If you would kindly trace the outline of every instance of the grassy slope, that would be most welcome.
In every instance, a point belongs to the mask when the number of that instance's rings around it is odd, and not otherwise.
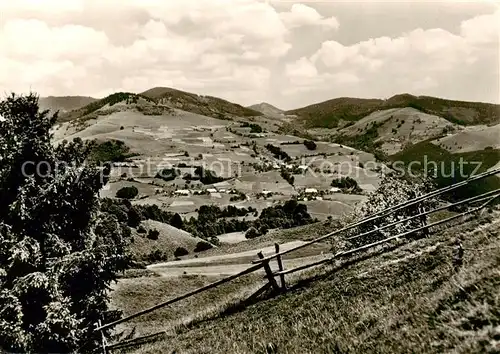
[[[500,106],[494,104],[475,102],[470,102],[449,100],[425,96],[415,96],[407,94],[393,96],[387,100],[374,99],[338,98],[286,112],[290,114],[298,115],[308,127],[335,127],[340,120],[349,121],[356,121],[366,116],[375,111],[384,109],[406,107],[412,107],[420,110],[426,113],[441,116],[453,123],[464,125],[489,124],[500,122]]]
[[[160,234],[158,240],[152,240],[147,238],[147,234],[139,234],[134,231],[133,238],[133,243],[129,246],[132,254],[134,255],[136,259],[144,259],[152,252],[159,250],[164,254],[166,258],[162,260],[174,260],[174,252],[178,247],[182,247],[186,249],[191,253],[193,252],[198,242],[202,241],[202,239],[198,238],[183,230],[174,227],[168,224],[151,220],[142,221],[141,225],[145,227],[146,230],[158,230]]]
[[[200,114],[216,118],[226,118],[227,115],[232,116],[239,116],[243,117],[248,116],[260,116],[262,113],[216,97],[208,96],[203,96],[170,88],[162,87],[156,87],[141,93],[141,95],[164,103],[168,103],[176,107],[189,112]]]
[[[82,107],[66,113],[59,117],[59,121],[69,121],[74,119],[78,119],[84,117],[97,111],[107,105],[112,106],[120,102],[125,101],[136,101],[140,98],[153,102],[150,98],[128,92],[119,92],[110,95],[102,99],[94,101]]]
[[[422,164],[414,165],[418,171],[423,171],[426,161],[431,162],[433,161],[438,163],[437,176],[435,180],[439,188],[466,179],[462,176],[471,176],[476,168],[476,163],[480,161],[481,165],[475,173],[483,172],[495,165],[500,161],[500,150],[491,149],[462,153],[457,153],[453,154],[428,141],[426,141],[409,146],[401,152],[390,157],[391,161],[401,161],[407,166],[416,160]],[[452,194],[460,197],[477,194],[487,191],[500,188],[500,177],[492,176],[463,188],[458,189]],[[459,171],[462,165],[463,174]],[[430,170],[433,165],[429,165]]]
[[[406,352],[421,353],[451,351],[468,353],[500,350],[500,299],[497,294],[500,287],[499,223],[497,218],[495,223],[487,223],[481,227],[477,220],[450,229],[446,232],[436,232],[431,238],[418,240],[385,254],[367,255],[347,268],[328,266],[315,271],[316,276],[298,283],[292,291],[219,318],[194,324],[190,330],[179,328],[177,334],[157,343],[138,348],[137,353],[175,352],[180,353],[348,353],[399,353]],[[455,239],[457,235],[461,238],[465,252],[463,266],[456,271],[453,265],[453,259],[456,252]]]
[[[135,326],[137,336],[150,334],[188,322],[194,318],[215,316],[227,303],[233,303],[252,292],[262,281],[262,276],[251,274],[216,288],[146,315],[137,318],[120,326],[119,330],[130,332]],[[184,275],[180,277],[144,277],[132,279],[121,279],[114,287],[111,303],[112,307],[123,311],[124,315],[130,315],[168,299],[176,297],[218,280],[218,277],[195,275]]]
[[[225,285],[201,294],[172,306],[125,324],[120,328],[130,330],[135,326],[139,334],[146,334],[153,333],[165,328],[174,326],[178,323],[188,320],[195,314],[199,317],[211,317],[206,315],[207,310],[212,316],[229,304],[234,303],[248,295],[263,283],[262,274],[250,274]],[[178,278],[166,278],[153,276],[157,274],[146,270],[135,270],[126,273],[123,277],[135,279],[121,279],[114,289],[111,298],[113,307],[122,310],[125,315],[130,315],[149,306],[153,306],[164,300],[184,293],[220,279],[220,276],[205,276],[189,274]],[[332,227],[323,222],[291,229],[276,231],[264,236],[233,245],[225,245],[199,253],[199,257],[204,257],[234,253],[263,248],[274,245],[274,242],[284,243],[296,240],[307,240],[332,230]],[[172,241],[170,234],[165,234],[160,227],[156,226],[160,231],[160,238],[156,242],[134,234],[134,243],[132,247],[134,255],[140,253],[144,255],[157,248],[169,252],[179,246],[179,242],[184,242],[185,236]],[[331,247],[330,243],[323,243],[292,254],[291,257],[308,256],[312,254],[318,254],[322,251],[328,252]],[[227,260],[231,264],[243,262],[247,264],[257,256],[255,254],[247,259]],[[182,245],[191,251],[187,258],[194,258],[193,250],[195,243]],[[148,221],[142,224],[148,228],[148,224],[154,227],[154,222]],[[223,264],[225,262],[211,262],[210,265]]]

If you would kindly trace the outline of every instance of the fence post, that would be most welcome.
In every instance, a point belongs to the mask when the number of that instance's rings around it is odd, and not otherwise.
[[[275,279],[270,267],[269,262],[268,260],[267,260],[263,262],[263,266],[266,273],[266,276],[269,282],[274,290],[279,292],[281,290],[280,289]],[[262,251],[257,254],[260,259],[263,259],[264,257]]]
[[[284,274],[280,274],[281,289],[283,292],[286,291],[286,287],[285,276]],[[284,269],[281,255],[276,256],[279,271],[282,272]],[[280,251],[280,249],[279,244],[277,243],[275,243],[275,250],[278,255]]]
[[[428,224],[427,219],[429,218],[425,215],[420,218],[421,224],[422,226],[426,226]],[[428,228],[424,228],[422,231],[422,232],[425,237],[429,237],[429,235],[430,233]],[[417,211],[418,209],[418,213],[422,213],[425,212],[425,209],[420,205],[419,204]]]
[[[101,335],[101,339],[103,351],[103,354],[107,354],[107,344],[103,329],[102,331],[101,329],[100,331]],[[102,324],[100,318],[98,322],[98,327],[101,327]]]

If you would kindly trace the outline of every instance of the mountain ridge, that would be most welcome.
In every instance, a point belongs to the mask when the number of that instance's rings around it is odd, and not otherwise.
[[[328,100],[292,110],[286,111],[286,114],[297,116],[299,121],[308,127],[312,127],[335,128],[342,121],[354,122],[376,111],[393,108],[402,108],[409,107],[417,109],[425,113],[441,116],[451,122],[462,125],[494,124],[500,122],[500,105],[489,103],[465,101],[451,100],[428,96],[416,96],[406,93],[391,96],[388,100],[380,99],[371,99],[347,97],[341,97]]]

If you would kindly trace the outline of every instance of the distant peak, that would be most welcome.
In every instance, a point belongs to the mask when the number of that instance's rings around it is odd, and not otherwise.
[[[263,102],[256,104],[247,107],[249,108],[260,112],[266,114],[278,114],[280,115],[284,113],[284,111],[266,102]]]

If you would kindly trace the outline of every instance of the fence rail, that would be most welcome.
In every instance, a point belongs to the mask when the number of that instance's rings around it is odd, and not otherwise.
[[[268,289],[272,289],[276,292],[283,292],[287,290],[285,275],[293,273],[333,261],[342,257],[346,257],[381,245],[396,239],[403,238],[420,231],[425,231],[431,228],[477,212],[483,209],[500,196],[500,189],[492,191],[449,204],[440,206],[431,210],[424,211],[401,220],[398,220],[366,232],[344,238],[344,240],[353,240],[417,219],[424,217],[430,214],[457,206],[486,201],[478,206],[444,219],[428,224],[425,217],[422,226],[355,248],[339,252],[330,257],[288,269],[284,269],[282,256],[327,239],[392,214],[397,211],[464,186],[472,182],[500,173],[500,169],[495,169],[472,177],[466,180],[434,191],[398,204],[371,215],[359,221],[288,250],[280,251],[279,244],[275,244],[275,253],[265,257],[260,251],[257,255],[259,259],[252,261],[253,265],[239,273],[223,278],[217,281],[174,298],[115,321],[102,325],[100,321],[95,331],[101,331],[103,352],[107,354],[107,350],[124,346],[134,345],[137,341],[153,337],[158,334],[145,336],[109,345],[103,332],[115,326],[200,293],[206,291],[263,268],[268,282],[246,300],[254,299]],[[276,258],[278,271],[272,272],[269,262]],[[280,284],[275,280],[279,276]]]

